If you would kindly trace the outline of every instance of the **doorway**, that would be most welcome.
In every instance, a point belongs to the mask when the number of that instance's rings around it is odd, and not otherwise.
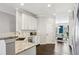
[[[66,42],[69,38],[69,25],[66,23],[59,23],[61,24],[56,24],[56,38],[57,42]]]

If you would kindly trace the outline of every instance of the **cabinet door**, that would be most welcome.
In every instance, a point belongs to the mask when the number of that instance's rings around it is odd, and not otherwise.
[[[27,16],[30,18],[28,20],[29,22],[28,21],[29,25],[28,26],[30,27],[27,29],[32,30],[32,16]]]
[[[37,30],[37,19],[33,18],[32,18],[31,22],[32,20],[32,30]]]
[[[22,16],[22,29],[24,30],[28,30],[29,28],[30,21],[30,17],[27,15],[23,13]]]
[[[34,24],[35,22],[32,16],[31,21],[31,29],[34,30],[36,30],[34,28]]]
[[[25,29],[25,23],[28,23],[26,22],[28,21],[25,22],[25,19],[27,19],[24,13],[22,13],[22,29]],[[27,26],[26,27],[27,29]]]
[[[34,27],[37,31],[37,19],[34,19],[35,24],[34,22]]]
[[[32,30],[36,30],[37,26],[37,19],[33,18],[35,17],[29,16],[29,29]]]
[[[16,11],[16,29],[17,33],[19,30],[20,32],[23,26],[22,25],[22,13],[18,11]]]
[[[15,55],[15,42],[9,42],[11,43],[6,43],[6,55]]]
[[[34,19],[34,29],[37,30],[37,19]]]

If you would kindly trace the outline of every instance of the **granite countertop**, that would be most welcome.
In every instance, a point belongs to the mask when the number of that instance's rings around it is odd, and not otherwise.
[[[47,44],[55,44],[55,42],[41,42],[40,45]]]
[[[18,37],[15,32],[11,33],[0,33],[0,40],[3,40],[16,38]]]
[[[4,40],[9,39],[17,38],[19,36],[11,36],[9,37],[0,37],[0,40]]]
[[[23,51],[33,47],[34,46],[35,46],[37,45],[29,42],[23,41],[16,41],[15,44],[15,54],[19,54],[19,53],[23,52]]]

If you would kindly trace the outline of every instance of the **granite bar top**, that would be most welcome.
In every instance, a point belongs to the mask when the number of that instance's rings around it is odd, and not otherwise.
[[[12,39],[17,38],[18,37],[15,32],[8,32],[6,33],[0,33],[0,40]]]
[[[37,45],[29,42],[23,41],[16,41],[15,44],[15,53],[16,55],[22,52],[35,46]]]
[[[19,36],[11,36],[9,37],[0,37],[0,40],[4,40],[16,38]]]

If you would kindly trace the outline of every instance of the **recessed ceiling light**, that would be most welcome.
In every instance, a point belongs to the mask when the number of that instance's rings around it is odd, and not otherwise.
[[[24,6],[24,3],[19,4],[22,6]]]
[[[56,16],[56,13],[53,13],[53,16]]]
[[[58,29],[60,28],[59,26]]]
[[[51,7],[51,4],[48,4],[48,7]]]
[[[69,13],[73,11],[72,10],[68,10]]]

